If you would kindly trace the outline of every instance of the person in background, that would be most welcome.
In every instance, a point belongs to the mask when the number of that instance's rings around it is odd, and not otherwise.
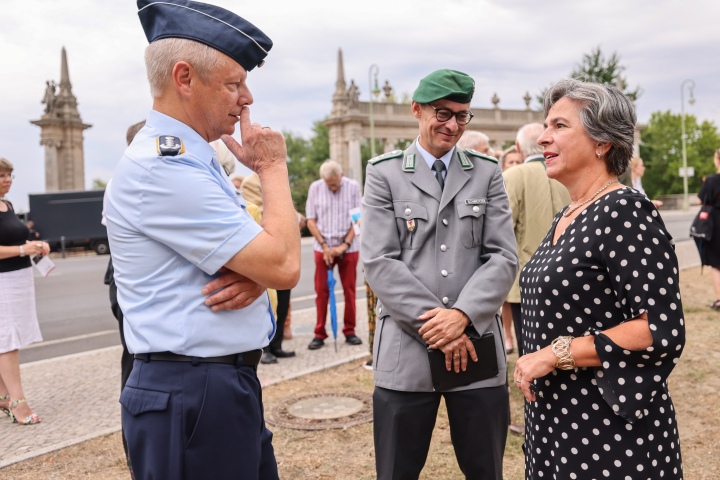
[[[40,234],[35,228],[34,222],[32,220],[28,220],[26,225],[27,225],[29,232],[28,240],[36,240],[40,239]]]
[[[513,167],[523,164],[523,154],[519,152],[516,145],[514,145],[503,151],[499,158],[500,162],[503,172]]]
[[[0,411],[8,415],[13,423],[28,425],[41,423],[40,417],[33,413],[24,395],[20,376],[19,349],[42,339],[36,312],[35,293],[32,267],[30,257],[37,255],[47,256],[50,251],[49,244],[36,240],[28,240],[30,229],[17,218],[11,203],[5,198],[13,183],[13,165],[6,159],[0,157]]]
[[[239,174],[234,174],[236,175],[232,175],[230,179],[232,183],[235,187],[236,189],[241,190],[242,188],[242,184],[245,178],[244,176]]]
[[[637,190],[644,195],[647,195],[642,185],[642,177],[644,176],[645,168],[642,158],[638,157],[633,157],[630,163],[630,167],[632,184],[632,188]],[[659,200],[650,200],[657,209],[663,206],[663,202]]]
[[[488,136],[482,132],[474,131],[465,131],[457,143],[456,148],[462,151],[466,149],[471,149],[477,152],[485,155],[494,156],[495,151],[490,146],[490,141]]]
[[[518,359],[513,380],[525,397],[525,478],[530,480],[586,478],[676,480],[684,477],[675,409],[668,390],[668,378],[681,355],[685,341],[685,324],[679,288],[678,265],[672,239],[657,211],[644,194],[618,183],[618,175],[627,169],[632,155],[636,123],[635,104],[614,86],[565,79],[548,88],[544,98],[545,130],[537,141],[543,148],[547,176],[566,186],[572,202],[557,215],[545,238],[521,272],[520,283],[523,321],[522,336],[525,355]]]
[[[714,152],[714,165],[716,169],[716,173],[705,177],[702,186],[698,195],[699,203],[714,206],[711,214],[713,222],[713,233],[710,241],[695,239],[699,244],[699,249],[701,253],[701,264],[711,266],[711,276],[716,299],[709,307],[716,311],[720,311],[720,202],[718,201],[720,198],[720,147]]]
[[[359,243],[355,235],[350,214],[351,209],[360,207],[361,199],[360,186],[358,182],[344,176],[342,168],[337,162],[329,160],[320,165],[320,178],[310,185],[306,206],[307,225],[314,238],[315,282],[317,317],[315,336],[308,346],[310,350],[320,349],[328,335],[325,329],[329,295],[328,283],[328,271],[337,265],[345,299],[343,333],[349,345],[360,345],[363,341],[355,334],[356,316],[356,283]]]

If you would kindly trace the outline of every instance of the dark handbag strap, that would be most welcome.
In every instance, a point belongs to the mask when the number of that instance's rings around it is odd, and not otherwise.
[[[714,200],[713,204],[706,203],[705,206],[710,206],[715,207],[715,206],[720,198],[720,192],[716,197],[715,202]]]

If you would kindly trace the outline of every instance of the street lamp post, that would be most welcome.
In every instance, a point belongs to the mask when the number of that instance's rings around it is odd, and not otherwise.
[[[690,97],[688,101],[690,105],[694,104],[695,100],[693,96],[693,90],[695,86],[695,82],[691,79],[686,79],[681,84],[681,124],[682,146],[683,174],[683,187],[684,191],[683,206],[683,210],[687,211],[689,207],[688,178],[686,143],[685,118],[684,107],[685,102],[684,99],[685,84],[689,84],[689,89]]]
[[[371,158],[374,158],[376,156],[375,145],[374,124],[373,107],[373,96],[376,92],[380,92],[377,83],[377,79],[379,71],[379,67],[375,64],[372,64],[369,69],[369,73],[368,77],[369,81],[369,116],[370,130],[371,152]],[[373,89],[373,86],[373,73],[375,78],[375,85]]]

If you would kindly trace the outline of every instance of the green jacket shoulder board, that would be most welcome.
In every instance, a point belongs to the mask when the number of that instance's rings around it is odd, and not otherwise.
[[[472,149],[468,148],[464,150],[466,151],[465,152],[473,156],[489,161],[496,163],[499,163],[497,159],[493,157],[480,153]]]
[[[369,160],[368,163],[374,165],[386,160],[402,156],[402,150],[395,150],[375,157]]]

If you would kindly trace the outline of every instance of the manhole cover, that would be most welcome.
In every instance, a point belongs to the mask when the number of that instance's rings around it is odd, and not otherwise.
[[[323,392],[291,398],[283,401],[279,404],[269,408],[266,414],[266,420],[268,424],[287,428],[305,430],[317,430],[346,428],[372,421],[372,398],[370,393],[351,391],[349,392]]]

